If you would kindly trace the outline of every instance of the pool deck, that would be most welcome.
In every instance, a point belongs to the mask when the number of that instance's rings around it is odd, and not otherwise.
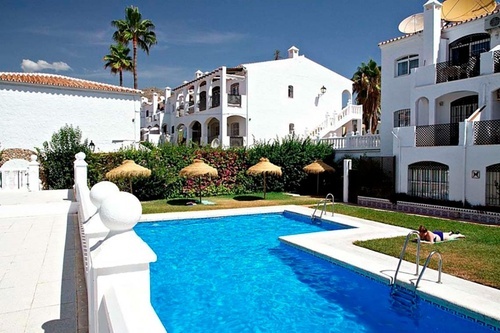
[[[76,208],[70,191],[44,191],[39,193],[0,193],[0,333],[35,332],[88,332],[87,319],[86,295],[78,234],[76,230]],[[391,280],[398,262],[397,258],[387,256],[355,246],[352,241],[407,235],[410,230],[342,215],[336,213],[333,218],[328,216],[324,218],[353,226],[357,228],[280,237],[282,241],[307,250],[387,283]],[[500,327],[500,290],[487,287],[445,274],[441,277],[443,284],[437,284],[437,271],[427,269],[418,289],[418,294],[425,299],[452,309],[460,309],[463,314],[488,325]],[[312,209],[296,206],[279,206],[177,213],[143,215],[140,221],[152,221],[274,212],[290,211],[311,216]],[[403,283],[410,284],[417,279],[414,264],[403,262],[398,278]]]
[[[352,243],[357,240],[363,240],[401,236],[406,236],[412,230],[338,214],[332,217],[330,212],[323,216],[324,219],[356,227],[355,228],[287,236],[283,235],[280,240],[285,243],[302,249],[368,276],[388,284],[392,281],[399,261],[398,259],[356,246]],[[441,284],[437,283],[438,277],[438,271],[427,268],[419,284],[417,295],[428,301],[456,312],[480,323],[500,330],[500,290],[488,287],[443,273],[441,279]],[[151,221],[208,217],[275,212],[290,211],[308,216],[312,215],[313,209],[297,206],[279,206],[196,212],[143,215],[141,221]],[[403,261],[398,276],[398,283],[411,287],[417,280],[415,263]],[[442,265],[446,265],[446,257],[444,256]],[[432,244],[422,244],[422,248]]]
[[[85,283],[83,277],[82,257],[76,225],[76,204],[72,199],[72,191],[12,192],[0,191],[0,332],[10,333],[63,332],[88,333]]]

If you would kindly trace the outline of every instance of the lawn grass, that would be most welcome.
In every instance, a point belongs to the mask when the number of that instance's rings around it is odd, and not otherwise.
[[[416,230],[421,225],[425,225],[429,230],[460,231],[467,238],[451,241],[433,244],[421,243],[420,260],[422,265],[431,251],[438,250],[443,258],[443,272],[474,282],[500,289],[500,227],[415,215],[340,204],[335,204],[335,212],[343,214]],[[398,258],[406,237],[395,237],[397,238],[379,239],[354,242],[359,246]],[[405,261],[416,262],[416,243],[410,242],[406,250]],[[429,266],[430,268],[437,269],[438,258],[434,256]]]
[[[249,195],[233,195],[210,197],[202,197],[203,202],[208,201],[215,204],[211,205],[199,204],[199,198],[185,199],[159,200],[142,202],[143,214],[174,212],[197,211],[204,210],[225,209],[283,205],[315,205],[321,198],[306,196],[293,196],[288,194],[271,192],[266,193],[266,199],[263,199],[263,192],[260,193],[253,193]],[[196,205],[188,205],[189,201],[197,203]]]
[[[458,240],[434,244],[421,243],[421,264],[423,264],[429,253],[434,250],[439,250],[443,259],[443,272],[474,282],[500,289],[500,227],[401,213],[336,203],[335,208],[336,213],[357,217],[412,229],[418,229],[419,225],[425,225],[429,230],[460,231],[467,238]],[[200,199],[181,199],[142,202],[143,214],[208,210],[280,205],[301,205],[314,206],[324,197],[300,196],[293,196],[281,193],[266,193],[266,200],[263,199],[263,193],[255,193],[250,195],[205,197],[201,200],[215,203],[211,205],[186,205],[187,202],[198,202]],[[362,247],[398,258],[405,239],[405,237],[390,238],[356,242],[355,244]],[[405,260],[415,263],[416,244],[410,242],[407,248]],[[437,257],[433,257],[429,268],[437,269]]]

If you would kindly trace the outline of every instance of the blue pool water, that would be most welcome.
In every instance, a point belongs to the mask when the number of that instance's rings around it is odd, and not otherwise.
[[[327,223],[320,225],[311,225],[308,218],[299,218],[293,213],[252,215],[218,218],[194,219],[171,222],[140,223],[135,228],[136,232],[151,246],[158,256],[157,262],[151,264],[151,290],[152,304],[169,333],[184,332],[418,332],[492,332],[492,330],[421,300],[416,310],[410,312],[395,304],[390,296],[390,287],[349,270],[283,244],[278,241],[279,236],[345,228],[346,226]]]

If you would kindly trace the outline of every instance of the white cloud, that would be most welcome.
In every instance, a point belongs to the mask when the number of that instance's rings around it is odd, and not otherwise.
[[[67,64],[63,62],[53,62],[52,64],[47,62],[47,61],[42,60],[38,60],[37,62],[27,59],[23,59],[21,66],[24,72],[37,72],[46,69],[58,71],[64,71],[71,70],[71,67]]]

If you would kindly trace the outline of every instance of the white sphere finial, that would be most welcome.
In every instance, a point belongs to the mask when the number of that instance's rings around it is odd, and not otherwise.
[[[86,154],[82,152],[78,152],[80,153],[75,154],[75,159],[78,160],[85,160]]]
[[[118,192],[111,195],[104,199],[99,210],[99,215],[103,224],[111,231],[127,231],[132,229],[136,225],[140,218],[142,213],[142,207],[140,202],[133,194],[126,192]]]
[[[116,184],[113,183],[108,181],[103,181],[96,184],[91,188],[90,193],[90,199],[94,206],[99,209],[103,201],[109,196],[120,191]]]

